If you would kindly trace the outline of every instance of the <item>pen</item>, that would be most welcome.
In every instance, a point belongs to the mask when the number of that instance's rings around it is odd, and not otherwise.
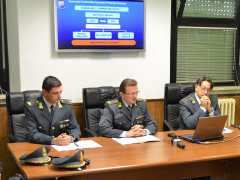
[[[73,143],[78,147],[80,146],[76,143]]]

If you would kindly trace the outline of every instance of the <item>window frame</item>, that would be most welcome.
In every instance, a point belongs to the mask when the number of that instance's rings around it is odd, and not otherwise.
[[[235,62],[234,83],[232,82],[215,82],[214,84],[217,86],[228,86],[239,85],[240,75],[239,70],[240,72],[239,57],[239,46],[240,30],[239,32],[240,26],[239,22],[240,18],[240,3],[239,3],[237,8],[238,10],[235,19],[205,18],[186,18],[182,17],[186,0],[181,0],[181,3],[179,9],[178,14],[176,14],[176,8],[177,8],[176,4],[177,0],[172,0],[171,9],[171,26],[170,55],[170,83],[176,83],[177,75],[176,77],[177,65],[177,34],[178,26],[183,26],[204,27],[218,27],[237,28],[236,34],[235,47],[235,55],[236,59]]]

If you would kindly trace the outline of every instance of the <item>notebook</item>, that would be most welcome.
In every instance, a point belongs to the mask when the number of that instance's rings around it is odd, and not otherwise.
[[[179,135],[179,138],[190,142],[203,141],[207,141],[219,139],[223,139],[223,137],[222,132],[225,125],[226,121],[228,117],[227,115],[222,115],[222,116],[204,117],[199,118],[199,121],[196,128],[194,132],[194,134],[191,134]]]

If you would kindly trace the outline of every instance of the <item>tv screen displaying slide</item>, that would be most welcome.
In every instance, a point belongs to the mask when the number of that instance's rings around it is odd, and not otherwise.
[[[144,37],[144,0],[67,0],[55,0],[54,7],[55,5],[55,48],[57,52],[100,52],[135,51],[143,51],[145,46]]]

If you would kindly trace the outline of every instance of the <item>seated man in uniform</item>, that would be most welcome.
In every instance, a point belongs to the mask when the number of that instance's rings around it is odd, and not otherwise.
[[[137,99],[138,91],[137,81],[133,79],[126,79],[122,81],[119,89],[120,93],[120,97],[118,99],[106,102],[103,115],[100,120],[99,125],[100,136],[119,138],[120,137],[131,137],[142,136],[146,135],[155,134],[157,130],[157,125],[155,121],[152,117],[148,110],[146,101],[141,99]]]
[[[42,96],[35,100],[26,102],[24,110],[25,114],[25,120],[26,134],[28,141],[33,143],[48,144],[63,145],[67,145],[71,142],[76,141],[80,138],[81,132],[74,113],[71,100],[61,99],[62,88],[62,84],[57,78],[52,76],[49,76],[44,79],[42,87]]]
[[[202,76],[197,79],[195,86],[195,92],[192,93],[186,97],[181,100],[180,101],[180,112],[182,119],[184,123],[188,129],[195,129],[198,123],[199,118],[201,117],[216,116],[221,115],[220,109],[218,105],[218,101],[216,96],[208,96],[210,95],[210,91],[212,90],[214,85],[210,77],[204,76]]]

